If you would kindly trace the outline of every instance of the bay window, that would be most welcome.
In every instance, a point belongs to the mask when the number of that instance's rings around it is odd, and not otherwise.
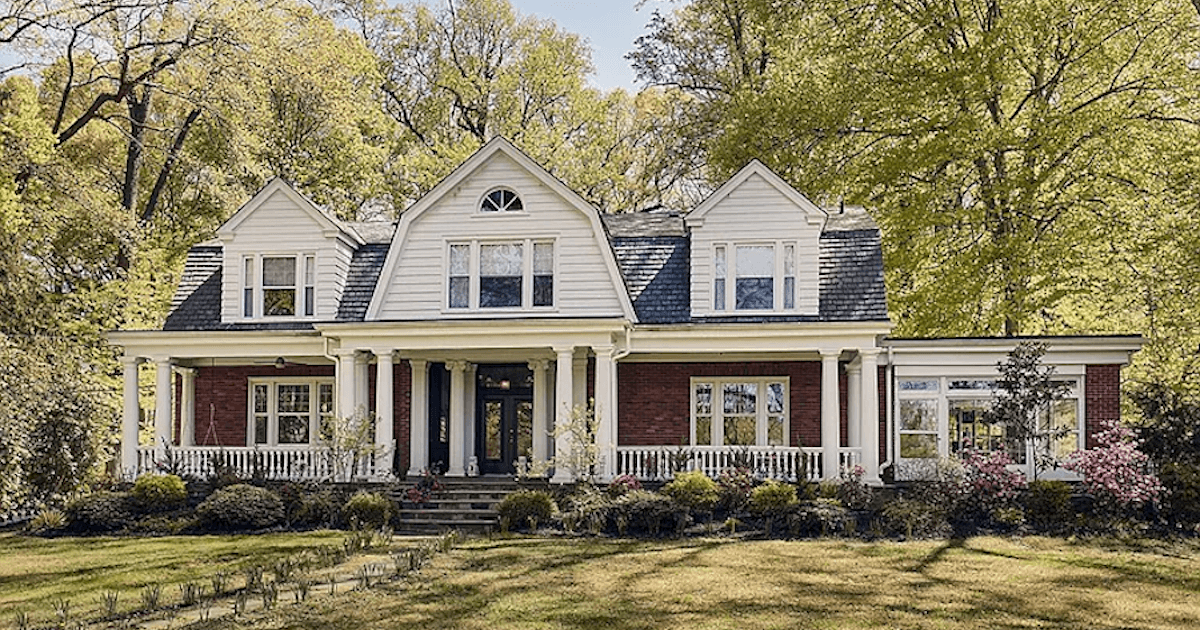
[[[263,378],[250,380],[250,413],[247,440],[249,446],[267,446],[308,445],[316,443],[322,427],[334,418],[334,389],[333,378]]]
[[[691,380],[692,417],[691,422],[691,445],[699,446],[786,446],[788,441],[788,379],[784,377],[750,378],[697,378]]]

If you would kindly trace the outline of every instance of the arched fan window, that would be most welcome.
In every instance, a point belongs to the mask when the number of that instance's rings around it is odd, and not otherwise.
[[[498,188],[488,193],[482,200],[480,210],[482,212],[500,212],[523,211],[523,206],[521,199],[515,192],[510,189],[504,188]]]

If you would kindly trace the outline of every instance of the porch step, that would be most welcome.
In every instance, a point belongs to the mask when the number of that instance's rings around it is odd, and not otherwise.
[[[437,532],[453,529],[474,533],[485,533],[498,529],[499,517],[495,508],[508,494],[530,486],[530,484],[519,484],[510,477],[478,477],[442,479],[443,490],[436,493],[424,504],[415,504],[408,501],[406,496],[393,496],[400,503],[399,526],[398,531],[417,533]]]

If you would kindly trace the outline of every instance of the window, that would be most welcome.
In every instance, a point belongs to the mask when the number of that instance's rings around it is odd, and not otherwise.
[[[526,239],[517,241],[449,243],[447,270],[447,308],[452,309],[550,308],[554,304],[555,245],[553,241]]]
[[[715,311],[748,311],[795,310],[797,285],[796,243],[792,242],[776,242],[772,243],[717,243],[713,249],[713,295],[712,306]]]
[[[249,445],[306,445],[314,443],[321,430],[334,416],[334,387],[332,379],[283,379],[253,379],[250,384],[250,414],[247,440]]]
[[[315,314],[315,296],[316,260],[314,255],[297,256],[248,256],[243,259],[242,313],[244,318],[265,317],[294,317],[300,314],[308,318]]]
[[[787,444],[787,400],[788,382],[786,378],[770,378],[757,379],[722,379],[700,378],[692,379],[692,446],[727,446],[736,445],[783,446]]]
[[[511,190],[504,188],[500,188],[490,192],[483,198],[480,208],[480,212],[517,212],[523,210],[523,204],[519,196]]]

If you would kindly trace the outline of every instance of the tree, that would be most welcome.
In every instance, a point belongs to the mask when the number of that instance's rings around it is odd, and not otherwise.
[[[1054,380],[1055,370],[1053,366],[1044,366],[1041,361],[1046,351],[1044,343],[1021,342],[1010,352],[1006,361],[997,365],[1000,375],[996,383],[997,396],[982,418],[985,423],[1003,426],[1005,430],[1005,439],[1010,450],[1018,453],[1031,452],[1033,456],[1033,476],[1036,481],[1040,471],[1052,468],[1059,463],[1054,451],[1054,443],[1071,432],[1073,425],[1054,426],[1052,404],[1066,395],[1070,387],[1065,381]]]

